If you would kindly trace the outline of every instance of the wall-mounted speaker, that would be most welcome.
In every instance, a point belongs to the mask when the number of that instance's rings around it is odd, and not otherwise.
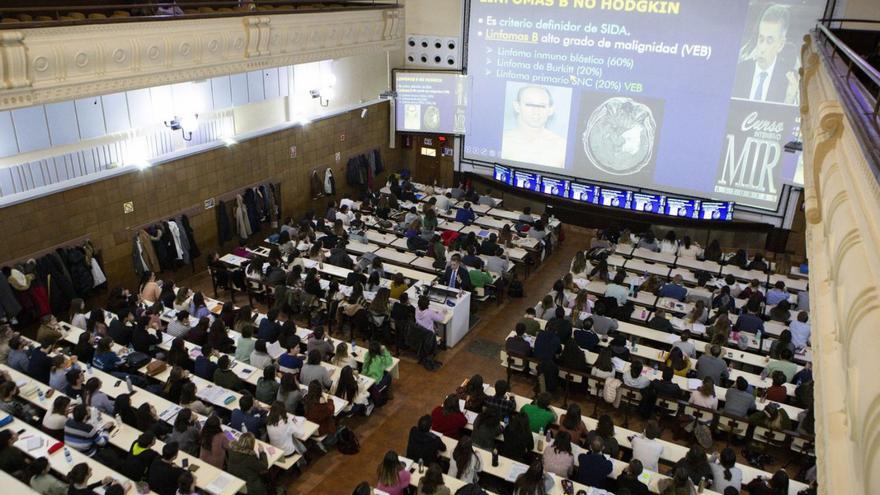
[[[432,35],[408,34],[406,38],[406,65],[410,67],[443,69],[450,70],[461,69],[461,40],[457,37],[448,37]]]

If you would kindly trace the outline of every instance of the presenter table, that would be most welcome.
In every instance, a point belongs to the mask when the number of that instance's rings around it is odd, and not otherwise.
[[[453,347],[467,334],[470,328],[470,302],[471,296],[470,292],[434,284],[430,285],[420,282],[415,284],[406,291],[411,301],[417,301],[424,292],[428,295],[432,307],[446,313],[444,320],[439,323],[444,328],[442,338],[447,347]]]

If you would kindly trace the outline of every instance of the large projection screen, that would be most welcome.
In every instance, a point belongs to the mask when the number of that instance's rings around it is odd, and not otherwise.
[[[800,155],[783,152],[785,143],[799,139],[798,53],[801,41],[820,15],[825,1],[689,0],[471,0],[469,18],[467,71],[472,80],[471,114],[474,118],[464,142],[464,158],[598,181],[735,202],[767,209],[776,209],[783,183],[796,183],[801,175]]]

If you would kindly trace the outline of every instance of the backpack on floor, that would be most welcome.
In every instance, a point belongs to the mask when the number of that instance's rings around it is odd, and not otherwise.
[[[351,429],[343,427],[338,433],[337,438],[337,443],[336,445],[339,452],[345,455],[354,455],[359,453],[360,449],[360,445],[355,433]]]
[[[507,291],[508,296],[514,298],[522,298],[524,295],[524,291],[523,282],[515,278],[510,281]]]

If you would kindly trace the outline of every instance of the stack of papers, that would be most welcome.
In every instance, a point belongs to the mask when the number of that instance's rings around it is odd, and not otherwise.
[[[702,380],[698,379],[689,378],[687,381],[688,389],[691,390],[695,390],[699,389],[702,385]]]
[[[233,481],[233,477],[225,473],[223,473],[216,477],[205,489],[210,493],[215,495],[220,493],[224,491],[227,486]]]
[[[513,462],[505,478],[506,480],[511,482],[515,482],[517,478],[528,470],[528,466],[524,464],[517,462]]]

